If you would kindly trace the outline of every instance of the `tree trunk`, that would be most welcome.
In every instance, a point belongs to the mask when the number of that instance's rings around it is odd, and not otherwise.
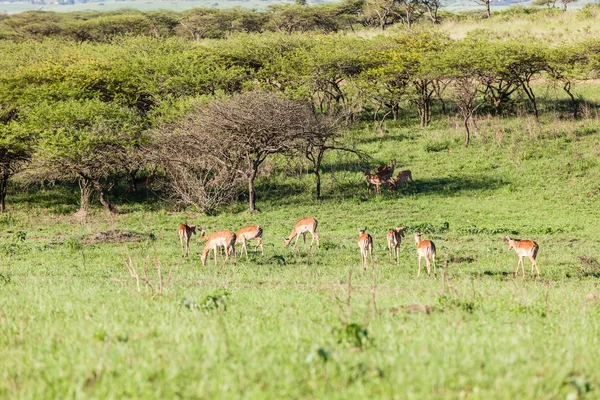
[[[80,204],[79,211],[84,213],[88,212],[91,201],[91,197],[93,190],[92,184],[91,184],[90,180],[83,178],[79,178],[78,183],[80,190]]]
[[[487,18],[489,18],[491,17],[491,13],[490,4],[491,0],[485,0],[486,10]]]
[[[9,177],[9,175],[7,171],[3,171],[1,175],[0,176],[0,213],[4,213],[6,209],[5,206],[5,200],[7,192],[7,185]]]
[[[118,209],[110,202],[109,195],[110,192],[114,186],[112,183],[107,190],[99,181],[95,180],[93,184],[96,190],[99,192],[101,204],[112,213],[118,213]]]
[[[470,142],[470,135],[469,124],[470,114],[469,116],[468,114],[464,116],[464,124],[466,131],[465,143],[465,147],[468,147]]]
[[[325,149],[321,148],[318,153],[316,159],[315,158],[314,168],[313,170],[315,174],[316,188],[316,198],[319,199],[321,198],[321,184],[320,169],[324,155]]]
[[[249,184],[249,208],[251,212],[255,212],[256,210],[256,197],[255,184],[255,180],[258,171],[256,167],[252,172],[248,182]]]
[[[573,118],[576,119],[578,115],[578,102],[574,95],[572,94],[571,89],[571,84],[570,82],[566,82],[563,88],[564,91],[568,94],[571,99],[573,106]]]
[[[314,170],[316,183],[316,198],[319,199],[321,198],[321,179],[320,174],[319,167],[315,166]]]

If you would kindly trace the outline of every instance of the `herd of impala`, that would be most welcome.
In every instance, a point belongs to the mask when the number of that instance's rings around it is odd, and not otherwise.
[[[231,255],[236,258],[235,244],[241,243],[241,250],[248,258],[247,244],[248,240],[256,240],[255,252],[260,246],[263,257],[264,251],[262,239],[264,229],[259,225],[251,225],[242,228],[235,232],[228,230],[219,230],[207,236],[205,230],[200,230],[200,239],[206,242],[204,249],[200,256],[203,266],[212,250],[216,267],[217,259],[218,250],[222,247],[224,251],[226,263]],[[539,247],[535,241],[515,239],[505,236],[509,246],[508,250],[514,249],[519,257],[516,274],[521,266],[522,275],[525,276],[523,257],[528,257],[532,264],[532,275],[534,266],[539,278],[540,274],[536,259]],[[423,257],[426,263],[427,273],[431,276],[431,269],[433,265],[433,273],[437,278],[436,265],[436,247],[433,241],[422,239],[422,232],[416,232],[414,236],[416,244],[416,250],[418,257],[418,276],[420,276],[422,260]],[[288,246],[295,237],[294,248],[296,250],[298,240],[301,234],[306,246],[306,233],[310,233],[312,237],[310,249],[315,242],[319,248],[319,237],[317,232],[318,222],[315,218],[303,218],[297,222],[288,237],[283,237],[284,247]],[[358,228],[358,246],[360,250],[362,267],[366,270],[369,262],[373,263],[373,237],[366,232],[367,228],[362,229]],[[397,227],[387,232],[387,243],[390,263],[394,260],[398,264],[400,245],[407,227]],[[196,233],[196,227],[186,224],[179,225],[179,234],[183,257],[189,256],[189,247],[191,236]]]
[[[221,247],[224,251],[226,263],[231,255],[236,259],[235,244],[241,243],[241,250],[248,258],[247,241],[256,240],[255,252],[259,246],[264,257],[263,238],[263,228],[259,225],[251,225],[242,228],[235,232],[228,230],[219,230],[207,236],[205,230],[200,230],[200,239],[206,242],[204,249],[200,257],[204,266],[209,255],[213,250],[215,266],[217,265],[217,255]],[[376,193],[380,193],[380,186],[386,182],[390,190],[397,185],[401,186],[403,182],[413,182],[411,170],[402,170],[393,180],[392,176],[397,162],[393,159],[390,166],[380,166],[375,174],[366,173],[367,189],[374,184]],[[532,264],[532,275],[534,266],[539,278],[540,274],[536,259],[539,247],[535,241],[515,239],[505,236],[509,246],[508,250],[514,249],[519,257],[516,274],[521,266],[522,275],[525,276],[523,257],[528,257]],[[310,217],[299,220],[294,226],[291,233],[283,239],[284,247],[288,246],[295,237],[293,249],[297,248],[298,240],[301,234],[306,247],[306,234],[310,233],[312,238],[310,249],[315,242],[319,248],[319,237],[317,233],[318,221]],[[425,259],[428,276],[431,276],[431,266],[435,277],[437,277],[436,264],[436,246],[432,240],[422,240],[422,232],[416,232],[414,236],[418,258],[418,275],[420,277],[422,258]],[[373,237],[366,232],[367,228],[359,229],[358,244],[360,251],[362,267],[366,270],[369,263],[373,264]],[[399,260],[400,245],[407,227],[397,227],[387,232],[387,244],[390,262],[394,259],[397,264]],[[183,257],[189,256],[189,246],[192,234],[197,234],[195,226],[191,226],[186,223],[179,226],[179,234]]]

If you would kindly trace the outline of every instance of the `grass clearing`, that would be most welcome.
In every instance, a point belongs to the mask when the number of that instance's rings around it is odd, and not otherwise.
[[[349,133],[360,148],[372,154],[377,165],[396,157],[399,169],[411,168],[416,182],[402,191],[367,196],[361,168],[342,155],[328,157],[323,183],[326,200],[312,201],[312,174],[277,161],[272,177],[258,186],[260,214],[249,215],[238,205],[215,217],[167,210],[160,202],[148,201],[120,205],[129,212],[114,216],[96,209],[86,221],[73,218],[77,195],[64,187],[9,195],[10,214],[0,216],[0,382],[1,397],[20,398],[173,398],[391,397],[406,398],[572,398],[597,396],[600,314],[598,215],[600,138],[596,120],[571,121],[545,117],[538,126],[526,118],[480,120],[470,148],[462,147],[462,132],[453,119],[434,122],[427,130],[388,123],[384,136],[366,126]],[[235,229],[253,222],[264,227],[265,258],[253,253],[223,268],[203,267],[196,255],[203,247],[193,238],[191,258],[181,259],[177,226],[186,220],[208,230]],[[518,258],[501,239],[507,234],[538,241],[542,280],[533,279],[525,259],[526,279],[512,277]],[[415,230],[422,230],[438,247],[438,275],[446,259],[448,284],[416,274]],[[288,234],[296,220],[306,216],[317,217],[322,248],[316,251],[283,249],[281,237]],[[355,226],[368,226],[375,243],[376,272],[361,270]],[[386,230],[401,224],[409,227],[398,264],[389,264],[385,239]],[[91,240],[101,232],[133,233],[136,240]],[[126,267],[130,260],[140,278],[146,272],[148,283],[138,285]],[[161,266],[162,284],[155,267]]]

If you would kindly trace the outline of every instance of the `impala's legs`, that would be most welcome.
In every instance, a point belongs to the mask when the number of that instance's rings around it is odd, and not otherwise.
[[[418,276],[417,274],[418,278],[420,276],[421,266],[421,258],[422,258],[420,254],[418,257],[418,262],[419,266],[418,271]]]
[[[532,256],[529,257],[532,263],[532,275],[533,273],[533,267],[534,265],[537,272],[538,277],[540,277],[540,273],[538,265],[534,257]]]
[[[214,252],[214,255],[215,267],[217,267],[217,258],[218,250],[218,246],[217,246],[213,248]]]
[[[297,247],[297,243],[299,238],[299,235],[296,235],[296,241],[295,239],[294,249],[298,248]]]
[[[427,270],[428,276],[429,278],[430,276],[431,269],[430,260],[430,256],[425,255],[427,256],[425,256]]]
[[[518,262],[517,268],[515,272],[515,277],[518,276],[519,266],[520,268],[520,262]]]
[[[303,236],[304,248],[306,248],[306,232],[303,232],[302,235]]]
[[[524,266],[524,261],[522,256],[521,255],[520,259],[522,274],[523,277],[525,277]]]
[[[369,253],[371,265],[374,266],[373,261],[372,250],[372,246],[369,246]]]
[[[433,267],[434,271],[434,278],[437,278],[436,265],[436,255],[434,254],[432,254]]]

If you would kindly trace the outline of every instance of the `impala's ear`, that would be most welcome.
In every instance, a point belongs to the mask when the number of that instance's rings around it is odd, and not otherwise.
[[[509,236],[505,236],[505,240],[510,241],[510,237]]]

